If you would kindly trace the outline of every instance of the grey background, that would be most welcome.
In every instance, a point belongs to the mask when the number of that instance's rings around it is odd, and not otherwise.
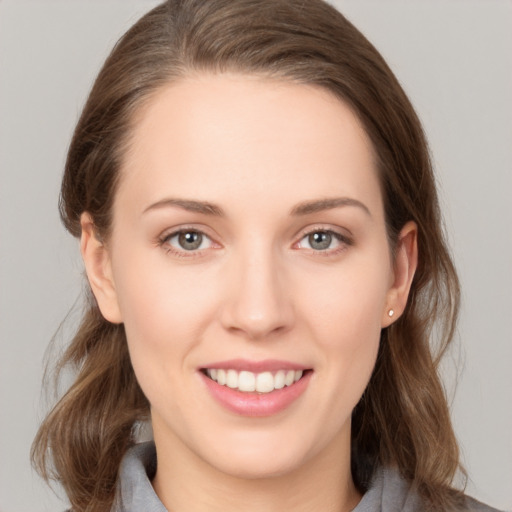
[[[447,227],[465,293],[457,345],[445,368],[448,393],[453,397],[456,379],[455,362],[462,367],[453,404],[453,418],[470,478],[467,492],[496,507],[512,510],[512,230],[512,65],[512,2],[504,0],[388,0],[384,1],[352,0],[334,2],[379,49],[404,85],[422,119],[431,144],[439,179]],[[28,451],[45,406],[39,398],[45,348],[80,291],[82,274],[76,242],[61,227],[56,209],[59,183],[69,137],[93,78],[114,42],[137,17],[154,5],[156,1],[70,0],[50,1],[0,0],[0,512],[57,511],[65,507],[30,470]]]

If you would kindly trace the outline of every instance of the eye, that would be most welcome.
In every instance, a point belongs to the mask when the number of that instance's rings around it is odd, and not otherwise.
[[[351,241],[339,233],[329,230],[316,230],[307,234],[299,241],[298,246],[300,248],[310,249],[316,251],[324,251],[335,250],[347,245],[351,245]]]
[[[186,252],[201,250],[210,248],[212,246],[212,242],[210,238],[202,232],[195,230],[188,229],[186,230],[181,230],[166,236],[163,242],[167,244],[177,251],[188,251]]]

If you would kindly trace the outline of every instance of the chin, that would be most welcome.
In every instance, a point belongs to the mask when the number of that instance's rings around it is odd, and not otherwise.
[[[263,460],[260,453],[257,459],[249,458],[243,459],[237,456],[236,458],[230,460],[216,461],[215,468],[219,471],[234,478],[246,480],[263,480],[281,477],[292,473],[298,470],[302,465],[300,460],[296,457],[292,459],[289,457],[268,457]]]
[[[309,459],[314,455],[307,448],[307,444],[303,438],[294,438],[288,434],[288,436],[256,435],[252,436],[246,432],[238,436],[234,435],[223,442],[218,439],[210,444],[215,449],[202,458],[219,471],[232,477],[251,480],[258,479],[264,479],[280,477],[295,472]]]

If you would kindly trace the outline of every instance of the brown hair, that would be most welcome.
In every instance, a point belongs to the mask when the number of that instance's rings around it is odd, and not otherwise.
[[[78,123],[69,150],[62,185],[60,208],[65,227],[75,236],[80,236],[80,214],[89,211],[101,236],[108,239],[116,184],[136,112],[161,86],[193,72],[243,72],[323,87],[354,108],[374,145],[383,192],[388,233],[392,249],[402,226],[412,219],[418,226],[419,262],[405,313],[382,333],[378,360],[369,384],[353,414],[352,471],[356,485],[364,492],[377,465],[394,465],[406,479],[412,481],[432,510],[454,507],[460,495],[450,487],[459,465],[459,454],[438,369],[439,361],[453,337],[459,303],[458,280],[445,243],[428,147],[419,120],[397,80],[376,49],[337,10],[320,0],[169,0],[147,13],[121,38],[100,71]],[[128,446],[134,443],[134,426],[149,415],[149,407],[131,369],[123,325],[112,325],[102,317],[91,294],[79,329],[56,369],[72,366],[77,370],[76,380],[44,421],[34,442],[32,455],[36,466],[45,478],[55,478],[62,484],[75,511],[109,511],[114,496],[120,460]]]

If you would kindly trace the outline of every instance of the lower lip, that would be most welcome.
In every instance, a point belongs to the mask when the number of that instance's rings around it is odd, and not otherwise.
[[[262,417],[274,415],[284,410],[302,395],[308,386],[312,371],[308,371],[301,379],[289,386],[267,393],[259,393],[243,392],[219,384],[199,371],[209,391],[216,401],[230,411],[240,415],[252,417]]]

